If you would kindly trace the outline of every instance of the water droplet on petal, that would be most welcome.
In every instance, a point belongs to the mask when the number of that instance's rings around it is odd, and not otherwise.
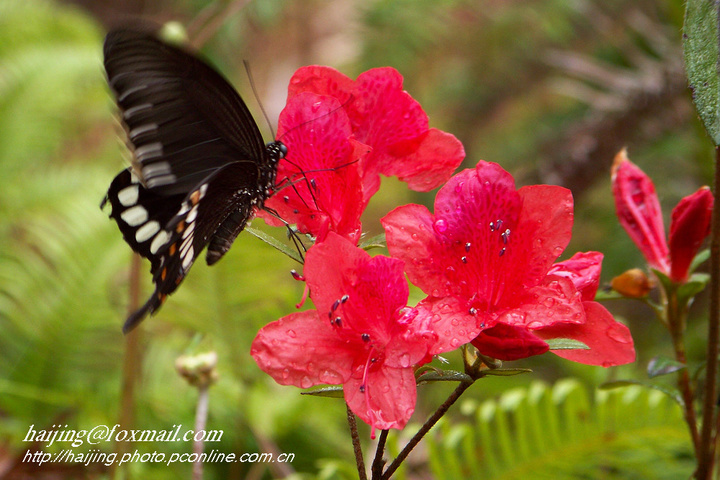
[[[448,226],[446,221],[442,219],[437,219],[439,220],[436,220],[433,226],[435,231],[440,234],[442,234],[447,231]]]
[[[627,344],[631,342],[631,340],[629,336],[624,329],[621,324],[617,324],[617,323],[612,325],[607,329],[606,334],[613,340],[623,344]]]
[[[545,325],[541,322],[539,321],[534,321],[527,324],[527,326],[528,329],[538,329],[543,327]]]
[[[309,377],[305,376],[301,379],[300,386],[302,388],[308,388],[314,385],[314,382]]]
[[[410,366],[411,365],[410,361],[410,357],[408,353],[404,353],[399,357],[399,362],[401,367],[406,368]]]
[[[544,306],[548,308],[552,308],[556,303],[556,299],[551,297],[548,297],[542,302]]]
[[[290,329],[286,332],[288,336],[292,338],[296,338],[297,335],[295,331],[291,329]]]

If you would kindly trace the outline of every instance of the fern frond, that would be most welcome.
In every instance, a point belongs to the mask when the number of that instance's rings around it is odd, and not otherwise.
[[[490,400],[473,407],[475,424],[453,424],[443,421],[437,433],[427,439],[431,467],[436,479],[476,478],[486,480],[561,479],[667,479],[688,478],[694,467],[691,448],[678,406],[660,392],[634,387],[612,391],[598,391],[591,400],[585,387],[575,380],[564,380],[551,387],[538,381],[529,387],[508,391],[497,400]]]

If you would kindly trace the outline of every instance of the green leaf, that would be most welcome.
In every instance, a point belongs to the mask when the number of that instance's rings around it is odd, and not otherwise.
[[[652,378],[673,373],[688,367],[686,365],[671,358],[660,356],[658,356],[651,359],[647,367],[647,373],[649,378]]]
[[[301,393],[302,395],[317,396],[323,397],[338,398],[343,398],[344,396],[343,390],[342,386],[328,386],[302,392]]]
[[[425,372],[417,378],[417,383],[418,385],[426,383],[441,381],[449,381],[472,382],[471,377],[461,372],[449,370],[446,371],[434,369]]]
[[[602,301],[611,300],[626,299],[627,297],[614,290],[605,291],[601,289],[597,291],[594,301]]]
[[[715,145],[720,145],[720,83],[718,79],[718,23],[717,12],[715,3],[707,0],[687,0],[684,27],[684,55],[687,75],[694,102],[699,115],[708,133],[711,137]]]
[[[659,281],[662,287],[665,292],[671,292],[674,287],[674,282],[664,273],[660,271],[653,268],[651,270]]]
[[[662,392],[673,400],[682,407],[684,406],[684,402],[678,390],[670,387],[649,382],[636,380],[619,380],[617,381],[608,382],[597,387],[603,390],[610,390],[624,387],[635,386],[641,386]]]
[[[710,250],[711,249],[707,248],[700,251],[694,258],[689,268],[689,272],[694,272],[699,266],[710,258]]]
[[[362,239],[359,245],[359,247],[366,251],[375,248],[383,248],[386,246],[386,242],[385,233],[382,233],[366,239]]]
[[[526,373],[532,373],[532,369],[522,368],[500,368],[498,369],[490,369],[482,371],[481,374],[483,376],[512,376],[521,374]]]
[[[589,350],[590,348],[584,343],[574,339],[564,338],[555,338],[546,340],[546,343],[550,346],[550,350],[565,350],[584,349]]]
[[[710,279],[710,275],[705,273],[695,273],[689,277],[687,282],[679,286],[677,291],[678,303],[681,305],[687,305],[689,301],[693,299],[696,295],[703,291],[707,285]]]
[[[244,230],[259,239],[283,253],[300,264],[304,263],[297,250],[291,248],[287,245],[279,241],[275,238],[257,229],[247,226],[246,226]]]

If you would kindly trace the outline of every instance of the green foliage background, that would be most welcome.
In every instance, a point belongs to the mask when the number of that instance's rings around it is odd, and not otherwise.
[[[576,199],[575,237],[568,251],[601,250],[605,255],[603,280],[644,263],[616,221],[608,180],[613,151],[627,144],[632,158],[654,178],[667,216],[677,200],[708,181],[710,150],[675,65],[680,61],[681,4],[673,1],[557,1],[382,0],[333,2],[256,0],[233,10],[237,2],[168,1],[155,3],[147,16],[159,21],[178,20],[187,25],[209,12],[226,12],[202,51],[251,99],[241,60],[249,58],[273,122],[284,102],[283,89],[294,69],[306,63],[327,63],[352,76],[375,66],[394,65],[405,77],[405,88],[424,105],[433,126],[455,133],[467,147],[466,168],[483,159],[500,163],[522,183],[560,183],[572,189]],[[93,12],[49,0],[3,0],[0,11],[0,478],[19,478],[24,452],[35,447],[23,441],[30,424],[39,429],[60,424],[79,429],[117,422],[121,405],[121,372],[125,340],[119,329],[126,313],[131,253],[114,225],[98,207],[111,179],[125,164],[125,153],[100,63],[104,25],[118,20],[99,8],[120,2],[96,2]],[[207,464],[205,478],[354,478],[354,468],[343,403],[331,399],[302,397],[297,389],[279,386],[261,372],[247,353],[258,328],[294,310],[303,288],[287,273],[298,266],[252,236],[242,234],[229,254],[212,269],[198,261],[188,279],[157,316],[144,322],[135,428],[164,430],[179,424],[191,429],[197,393],[175,373],[174,361],[181,354],[216,350],[220,380],[211,388],[209,427],[225,431],[221,442],[205,447],[227,452],[293,452],[296,460],[290,465]],[[608,370],[563,362],[550,354],[516,363],[535,371],[527,376],[483,379],[433,435],[426,448],[414,453],[398,478],[449,478],[446,472],[462,472],[474,478],[522,478],[530,470],[538,478],[684,478],[692,471],[690,448],[678,409],[662,394],[643,392],[596,394],[595,387],[606,380],[644,376],[644,366],[651,357],[672,352],[650,309],[619,301],[607,306],[632,327],[639,355],[636,365]],[[45,467],[46,478],[189,478],[190,466],[134,463],[126,470]],[[412,201],[432,205],[433,194],[416,194],[389,178],[370,206],[363,223],[369,234],[380,233],[378,219],[395,206]],[[422,386],[414,422],[420,423],[448,395],[449,385]],[[702,356],[703,297],[693,306],[689,327],[690,359],[696,365]],[[187,452],[190,444],[136,444],[139,451]],[[143,265],[145,293],[149,292],[147,265]],[[284,232],[253,224],[280,238]],[[398,446],[409,432],[390,437]],[[452,353],[447,358],[456,368],[460,360]],[[369,431],[360,429],[370,448]],[[529,431],[521,422],[536,422]]]

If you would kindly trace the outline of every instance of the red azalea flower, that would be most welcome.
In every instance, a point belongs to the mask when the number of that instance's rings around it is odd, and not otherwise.
[[[681,283],[687,280],[690,264],[710,231],[711,217],[714,199],[708,187],[703,187],[693,194],[682,199],[672,212],[669,241],[669,248],[666,242],[662,214],[653,182],[646,174],[629,160],[624,149],[616,156],[612,169],[612,186],[615,199],[617,215],[623,227],[640,250],[650,266],[668,276],[675,282]]]
[[[285,221],[295,224],[301,232],[311,234],[321,241],[327,236],[328,232],[333,231],[357,243],[361,233],[360,217],[367,203],[364,199],[360,170],[362,159],[369,153],[369,148],[352,137],[349,119],[335,98],[308,93],[302,93],[291,98],[279,116],[278,136],[288,148],[287,156],[279,162],[276,183],[278,189],[272,197],[265,202],[265,206],[276,211]],[[283,225],[278,219],[263,211],[261,215],[270,225]]]
[[[591,350],[565,350],[556,352],[561,356],[584,363],[608,366],[632,362],[635,356],[632,340],[626,327],[616,322],[604,308],[591,300],[598,285],[601,255],[593,252],[578,255],[565,262],[552,265],[570,241],[573,218],[573,203],[571,193],[562,187],[543,185],[529,186],[516,190],[513,178],[498,165],[480,161],[475,169],[464,170],[450,179],[436,195],[434,215],[423,206],[409,205],[397,208],[382,219],[386,232],[389,251],[395,257],[405,260],[408,278],[430,296],[418,305],[455,319],[475,316],[482,331],[472,343],[484,354],[506,360],[521,358],[547,351],[548,347],[542,338],[575,338],[587,344]],[[442,302],[444,311],[433,306]]]
[[[298,69],[290,81],[288,98],[308,91],[337,98],[349,116],[355,138],[371,147],[373,152],[362,162],[362,175],[366,201],[378,190],[380,182],[379,174],[398,177],[407,183],[412,190],[428,191],[439,186],[448,179],[464,158],[464,147],[452,134],[429,128],[427,116],[418,102],[402,89],[403,80],[399,72],[389,67],[372,69],[362,74],[354,81],[331,67],[309,66]]]
[[[308,250],[304,272],[312,299],[317,309],[291,314],[262,328],[252,344],[251,352],[261,369],[273,377],[278,383],[306,388],[319,384],[343,384],[345,399],[352,411],[374,428],[403,428],[413,412],[416,399],[415,367],[428,361],[432,355],[442,352],[451,342],[443,337],[447,334],[460,338],[458,344],[467,342],[476,332],[473,323],[467,326],[460,324],[451,331],[442,331],[429,315],[406,306],[408,298],[408,286],[403,274],[403,261],[383,256],[372,257],[349,241],[331,232],[324,242],[316,244]]]

